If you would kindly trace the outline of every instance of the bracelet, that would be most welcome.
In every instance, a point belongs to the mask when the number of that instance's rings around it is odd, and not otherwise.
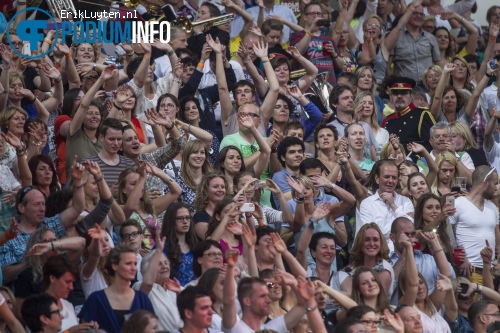
[[[78,189],[83,188],[84,184],[80,184],[82,185],[78,185],[74,186],[74,189]]]
[[[53,241],[50,242],[52,250],[53,251],[55,251],[55,249]]]
[[[223,59],[223,63],[224,63],[228,62],[227,58],[225,59]]]
[[[97,65],[96,63],[93,63],[93,67],[92,70],[96,70],[94,69],[98,66]]]
[[[494,37],[489,37],[489,39],[487,40],[492,41],[496,41],[497,39],[497,37],[493,36]]]
[[[169,50],[171,51],[167,52],[167,54],[169,57],[173,55],[175,52],[174,50]]]
[[[317,303],[316,305],[311,308],[307,307],[305,307],[306,312],[311,312],[317,309],[318,307]]]
[[[10,228],[5,231],[5,235],[8,240],[12,240],[12,239],[16,238],[16,235],[12,232]]]
[[[148,58],[148,54],[146,53],[145,52],[143,57],[145,58]]]
[[[58,80],[54,79],[55,84],[56,83],[60,83],[62,80],[62,76],[60,76]]]
[[[180,79],[174,78],[173,81],[174,82],[180,85],[181,83],[182,85],[182,80]]]
[[[93,180],[97,181],[95,182],[100,181],[104,179],[101,173],[101,176],[98,177]]]
[[[311,32],[307,31],[305,31],[305,34],[310,37],[312,36]]]
[[[302,198],[294,197],[293,200],[297,203],[303,203],[305,202],[305,198],[303,196]]]
[[[40,143],[35,143],[34,139],[31,143],[36,146],[41,146],[42,145],[42,141],[38,142]]]
[[[204,63],[200,62],[196,65],[202,68],[204,68]]]
[[[34,98],[31,102],[31,105],[33,102],[34,104],[37,99],[37,96],[34,96]]]
[[[464,17],[461,17],[461,23],[463,23],[465,19]]]
[[[19,6],[23,6],[27,4],[27,3],[25,0],[24,2],[18,1],[17,4]]]
[[[271,151],[272,155],[274,153],[277,153],[277,148],[272,148]]]
[[[68,58],[71,58],[72,57],[72,53],[71,52],[64,57]]]
[[[247,59],[249,60],[244,60],[243,63],[246,64],[252,61],[250,60],[252,59]]]
[[[269,62],[269,60],[263,60],[261,61],[264,65],[264,63]]]
[[[45,38],[44,41],[46,43],[50,45],[54,44],[53,43],[53,41],[48,39],[49,38]]]
[[[24,156],[26,153],[26,151],[24,150],[16,150],[16,155],[20,157],[20,156]]]
[[[189,124],[188,127],[187,132],[190,133],[191,124]]]
[[[369,38],[366,38],[366,42],[368,43],[372,42],[372,38],[371,37],[367,37]]]
[[[135,51],[131,51],[130,53],[126,53],[126,56],[133,56],[135,53]]]
[[[485,75],[486,77],[491,78],[492,76],[492,74],[488,74],[486,71]]]
[[[480,294],[482,293],[483,286],[476,283],[477,285],[477,287],[476,292]]]
[[[410,4],[407,8],[412,11],[414,10],[414,8],[413,4]]]
[[[443,251],[443,248],[442,248],[438,250],[434,252],[433,251],[433,255],[440,252],[441,251]]]
[[[165,127],[166,130],[170,130],[174,128],[175,125],[172,121],[172,125],[169,127]]]
[[[113,102],[113,106],[117,109],[121,111],[122,111],[122,108],[118,106],[115,102]]]
[[[483,264],[491,264],[491,262],[487,262],[483,261]]]

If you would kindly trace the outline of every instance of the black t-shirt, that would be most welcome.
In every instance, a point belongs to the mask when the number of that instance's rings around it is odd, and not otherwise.
[[[44,293],[45,292],[42,281],[40,276],[40,281],[34,282],[33,279],[33,271],[31,267],[21,272],[18,277],[14,283],[14,296],[21,298],[25,298],[31,295]]]
[[[194,214],[193,219],[194,224],[201,222],[203,222],[208,223],[208,222],[211,218],[211,217],[206,210],[201,210],[203,211],[199,211]]]

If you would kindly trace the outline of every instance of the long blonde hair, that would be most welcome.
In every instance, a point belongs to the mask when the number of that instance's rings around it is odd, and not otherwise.
[[[451,153],[447,151],[440,153],[436,156],[436,157],[435,161],[438,167],[439,171],[441,167],[444,162],[447,162],[453,165],[455,169],[455,175],[456,176],[451,179],[451,186],[455,186],[455,177],[459,176],[458,163],[458,162],[455,156]],[[440,195],[438,191],[439,185],[439,177],[435,177],[434,181],[431,187],[431,192],[439,197],[440,197]]]
[[[202,167],[202,173],[205,174],[213,170],[209,162],[208,151],[204,144],[201,140],[196,139],[188,142],[185,147],[182,155],[181,176],[185,184],[192,190],[196,190],[198,186],[195,181],[195,176],[189,164],[189,159],[190,155],[202,149],[206,150],[205,151],[205,160]]]
[[[380,127],[377,120],[377,111],[375,103],[374,95],[370,92],[366,91],[363,91],[356,95],[354,102],[354,109],[357,110],[357,108],[366,96],[370,96],[372,100],[373,104],[373,111],[371,117],[370,115],[370,120],[369,125],[372,127],[376,128],[377,130],[381,128]]]
[[[455,121],[457,122],[450,123],[449,125],[453,133],[453,131],[455,131],[455,135],[460,135],[464,140],[465,141],[464,150],[475,149],[477,149],[477,145],[476,141],[472,138],[472,133],[469,126],[463,122],[459,121]]]

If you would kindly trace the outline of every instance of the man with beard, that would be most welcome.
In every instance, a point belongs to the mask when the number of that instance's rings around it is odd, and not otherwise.
[[[453,226],[456,242],[464,249],[466,258],[461,267],[461,273],[465,276],[470,276],[470,281],[475,283],[482,284],[482,279],[483,261],[480,253],[483,248],[486,239],[490,244],[495,244],[496,252],[500,250],[500,232],[498,228],[499,214],[497,207],[490,201],[494,196],[499,179],[496,169],[488,166],[479,166],[472,174],[472,187],[468,195],[459,197],[455,199],[455,204],[456,212],[453,216],[449,217],[449,221]]]
[[[394,134],[399,137],[401,145],[406,148],[408,143],[415,142],[422,144],[428,151],[432,151],[429,143],[430,137],[430,129],[435,123],[433,116],[429,111],[415,107],[413,100],[413,89],[416,84],[414,80],[406,77],[396,77],[388,81],[387,86],[390,87],[390,101],[395,105],[395,113],[385,118],[381,127],[385,127],[390,134]]]

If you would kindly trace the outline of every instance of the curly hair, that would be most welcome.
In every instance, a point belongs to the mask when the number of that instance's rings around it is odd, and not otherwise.
[[[45,239],[44,238],[45,233],[49,231],[54,232],[51,228],[48,227],[43,224],[41,224],[34,233],[33,232],[27,242],[26,247],[25,257],[28,265],[32,270],[33,283],[36,284],[41,282],[43,278],[43,271],[42,256],[27,256],[27,254],[34,245],[44,243]]]
[[[204,143],[200,140],[196,139],[188,142],[185,147],[182,154],[181,176],[184,182],[190,189],[195,190],[197,189],[197,185],[195,181],[195,177],[194,173],[191,168],[189,161],[189,157],[194,153],[198,151],[204,150],[205,154],[205,160],[202,166],[202,173],[205,174],[213,170],[211,166],[210,167],[208,152],[206,148]]]
[[[229,184],[226,178],[222,173],[216,171],[212,171],[203,175],[200,183],[197,188],[197,194],[193,204],[195,210],[200,211],[206,208],[208,204],[209,200],[208,195],[208,188],[212,180],[216,178],[220,178],[224,181],[224,185],[226,190],[226,195],[228,194],[227,191],[229,188]]]
[[[445,87],[442,95],[443,97],[442,99],[444,99],[444,95],[445,96],[448,92],[453,91],[455,94],[457,102],[456,109],[457,114],[467,103],[467,99],[462,92],[455,88],[455,87],[449,85]]]
[[[178,210],[183,209],[190,211],[190,207],[184,203],[174,202],[169,206],[165,212],[161,232],[161,237],[166,237],[166,241],[165,244],[168,250],[168,254],[167,256],[171,263],[172,268],[176,270],[182,262],[182,253],[180,248],[176,230],[176,219]],[[185,236],[185,240],[190,249],[192,250],[198,242],[193,223],[192,218],[190,218],[190,226],[189,230]]]
[[[377,224],[374,222],[373,222],[362,225],[355,237],[353,245],[351,249],[351,256],[354,268],[356,267],[364,265],[364,254],[362,250],[364,246],[365,234],[368,229],[375,229],[379,235],[380,241],[380,250],[376,257],[376,261],[379,262],[382,260],[386,260],[390,262],[389,253],[389,249],[384,235]]]

